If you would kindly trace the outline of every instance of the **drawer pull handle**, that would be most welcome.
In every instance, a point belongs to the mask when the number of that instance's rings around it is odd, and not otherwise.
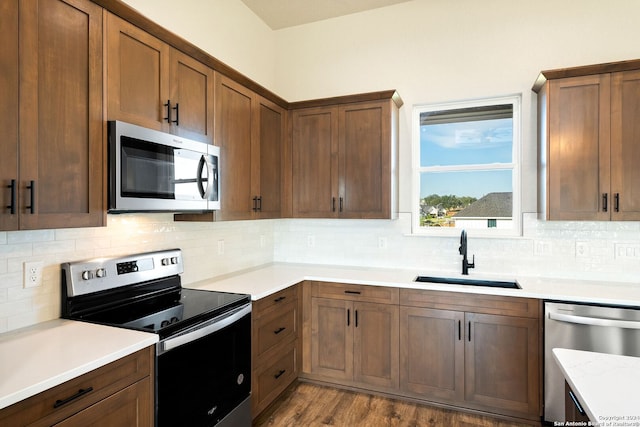
[[[580,404],[578,400],[574,394],[571,390],[568,390],[568,393],[580,415],[584,416],[587,414],[586,413]]]
[[[344,293],[347,294],[351,294],[360,295],[361,293],[362,292],[358,291],[345,290]]]
[[[57,408],[62,406],[93,391],[93,387],[89,387],[85,389],[79,389],[78,392],[71,396],[65,399],[61,399],[57,400],[56,401],[53,406],[53,408]]]
[[[276,374],[275,373],[274,378],[277,379],[281,377],[286,371],[287,370],[281,370]]]
[[[273,334],[277,334],[276,335],[282,332],[286,329],[285,327],[281,327],[279,328],[273,332],[275,333]]]
[[[281,296],[279,297],[273,300],[277,303],[282,301],[287,298],[286,297],[286,296]]]

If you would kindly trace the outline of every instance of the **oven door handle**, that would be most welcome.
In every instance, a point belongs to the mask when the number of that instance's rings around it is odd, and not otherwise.
[[[548,312],[549,319],[570,323],[579,324],[621,328],[628,329],[640,329],[640,321],[630,321],[611,319],[592,317],[578,316],[552,312]]]
[[[240,319],[251,312],[251,304],[247,304],[247,305],[223,315],[219,316],[200,326],[195,329],[183,334],[160,342],[160,348],[158,354],[161,354],[176,348],[194,341],[205,336],[216,332],[226,327]]]

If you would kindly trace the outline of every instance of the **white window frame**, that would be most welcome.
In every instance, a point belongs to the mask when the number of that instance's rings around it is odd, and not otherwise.
[[[521,186],[522,118],[521,110],[522,100],[521,94],[504,96],[441,103],[413,105],[412,114],[412,234],[427,236],[450,236],[457,235],[461,232],[461,228],[431,227],[420,227],[420,174],[424,172],[449,172],[483,170],[512,170],[512,201],[513,205],[512,219],[513,227],[508,229],[493,228],[479,229],[467,229],[468,235],[491,237],[522,236]],[[512,163],[473,165],[434,166],[426,167],[420,167],[420,114],[425,112],[488,106],[502,104],[513,104],[513,136]]]

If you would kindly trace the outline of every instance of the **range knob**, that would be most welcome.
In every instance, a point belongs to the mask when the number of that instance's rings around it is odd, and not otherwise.
[[[103,268],[100,268],[95,271],[96,277],[101,278],[106,276],[106,270]]]
[[[171,257],[171,264],[178,264],[178,258],[176,257]]]
[[[90,280],[92,278],[92,274],[91,271],[87,270],[86,270],[82,272],[81,276],[83,280]]]
[[[170,262],[169,258],[162,258],[161,261],[161,265],[165,266],[169,265]]]

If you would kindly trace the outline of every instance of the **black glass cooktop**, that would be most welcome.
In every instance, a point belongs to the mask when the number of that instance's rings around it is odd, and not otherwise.
[[[126,299],[116,302],[111,301],[102,308],[76,316],[70,316],[73,318],[103,324],[158,333],[165,336],[189,327],[194,324],[211,319],[235,308],[250,303],[250,295],[186,288],[179,288],[144,298],[139,298],[134,300]]]

